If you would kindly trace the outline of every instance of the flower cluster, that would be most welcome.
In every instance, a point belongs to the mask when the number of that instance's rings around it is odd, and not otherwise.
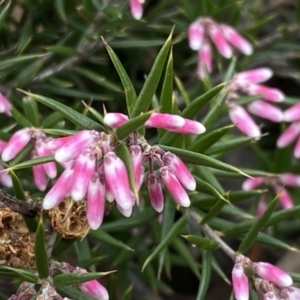
[[[236,300],[249,300],[249,277],[253,278],[255,287],[260,299],[269,300],[281,300],[279,299],[294,300],[299,299],[299,289],[292,287],[293,281],[289,274],[288,274],[279,268],[269,263],[261,262],[254,263],[248,258],[238,254],[232,273],[232,280],[234,296]],[[248,277],[245,273],[249,274]]]
[[[283,119],[283,112],[277,107],[269,103],[277,103],[284,100],[284,95],[280,90],[262,85],[258,84],[271,78],[273,73],[269,68],[258,68],[238,73],[234,75],[229,84],[229,91],[228,98],[226,103],[230,109],[229,114],[230,118],[236,125],[238,129],[246,135],[252,137],[260,137],[261,132],[259,127],[248,113],[249,112],[255,115],[273,122],[281,122]],[[261,95],[261,99],[253,101],[247,105],[246,110],[242,106],[235,103],[233,101],[238,98],[240,92],[247,95]]]
[[[198,76],[203,77],[205,73],[204,70],[204,65],[208,72],[212,72],[212,51],[209,39],[209,37],[216,47],[218,51],[223,57],[227,58],[231,58],[233,54],[232,46],[242,53],[246,55],[251,55],[253,51],[252,45],[245,39],[232,27],[228,25],[224,24],[219,24],[210,18],[207,17],[203,18],[199,18],[192,23],[189,27],[188,31],[188,35],[189,45],[191,49],[198,51]]]
[[[288,192],[283,186],[296,187],[300,187],[300,176],[295,174],[289,173],[284,173],[279,175],[276,177],[260,177],[250,178],[244,181],[242,188],[245,190],[251,190],[257,188],[258,186],[262,186],[273,189],[275,194],[279,194],[279,200],[281,205],[284,209],[288,209],[294,206],[292,199]],[[259,200],[257,211],[257,215],[260,216],[265,210],[267,206],[267,201],[266,194],[263,194]]]
[[[141,19],[141,18],[143,14],[143,9],[142,5],[144,2],[144,0],[130,0],[130,7],[131,13],[134,18],[138,20]]]
[[[284,111],[283,116],[283,121],[287,122],[291,122],[291,123],[284,131],[279,137],[277,141],[277,147],[279,148],[283,148],[287,146],[293,142],[297,139],[297,141],[294,150],[294,155],[297,159],[298,158],[300,157],[300,103],[298,103]]]

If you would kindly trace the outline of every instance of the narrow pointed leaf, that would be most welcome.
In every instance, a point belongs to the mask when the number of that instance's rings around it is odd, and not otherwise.
[[[96,130],[103,131],[104,129],[100,124],[80,113],[79,113],[68,106],[49,98],[34,94],[21,90],[20,91],[22,92],[39,102],[60,113],[71,122],[81,128],[88,129],[92,130],[92,129]]]
[[[26,118],[27,118],[34,127],[39,127],[39,112],[37,104],[32,98],[28,97],[24,97],[23,100],[23,106]]]
[[[218,200],[214,205],[202,219],[201,222],[201,224],[204,224],[208,222],[217,216],[222,209],[225,204],[226,204],[224,200]]]
[[[11,3],[11,2],[10,0],[7,4],[2,10],[0,14],[0,30],[1,30],[5,22],[6,17]],[[3,5],[3,2],[0,4]]]
[[[132,117],[135,117],[147,111],[155,92],[157,87],[167,58],[171,45],[173,30],[172,28],[171,33],[163,46],[160,51],[155,60],[151,70],[135,103],[132,110]]]
[[[230,165],[209,157],[205,155],[186,150],[181,149],[173,147],[163,146],[165,145],[160,145],[160,147],[167,151],[169,151],[177,155],[183,160],[187,163],[195,164],[197,165],[201,165],[217,169],[233,173],[239,174],[244,176],[249,177],[247,174],[236,168]]]
[[[233,57],[231,61],[229,66],[228,66],[227,70],[223,79],[223,82],[226,82],[230,80],[233,76],[235,72],[236,64],[237,60],[236,57]]]
[[[187,217],[186,216],[182,216],[174,225],[172,228],[165,237],[163,241],[161,242],[160,243],[146,260],[143,265],[142,270],[143,271],[150,262],[166,247],[170,244],[176,235],[180,233],[180,232],[184,227],[186,225],[186,221]]]
[[[34,248],[36,265],[40,278],[47,278],[49,274],[49,261],[47,255],[46,246],[45,235],[42,217],[41,217],[36,233],[35,239],[35,243]]]
[[[204,250],[202,253],[202,267],[201,278],[199,286],[198,291],[196,298],[196,300],[203,300],[207,299],[207,292],[209,285],[211,276],[212,256],[212,252],[207,250]]]
[[[125,94],[128,113],[129,117],[133,116],[132,113],[133,108],[137,99],[137,96],[135,90],[131,81],[128,75],[121,62],[111,47],[106,43],[104,39],[103,40],[104,44],[113,63],[117,71],[122,83],[124,90]],[[140,114],[135,114],[138,115]]]
[[[49,116],[44,119],[41,125],[42,128],[48,128],[54,126],[60,121],[65,118],[63,116],[60,112],[54,112],[49,115]]]
[[[11,111],[13,117],[17,122],[17,123],[23,127],[33,127],[33,124],[23,115],[14,107],[12,107],[10,111]]]
[[[201,135],[197,136],[193,143],[192,142],[191,147],[189,150],[201,153],[205,152],[208,149],[213,145],[218,142],[218,140],[226,134],[235,126],[233,125],[230,125],[223,127],[215,130],[211,132],[205,133]]]
[[[199,248],[204,250],[208,250],[212,251],[217,249],[219,246],[219,244],[215,241],[211,239],[195,235],[183,235],[182,237],[184,238],[193,245],[194,245]]]
[[[182,82],[179,77],[175,75],[175,81],[176,85],[180,92],[182,97],[187,105],[191,102],[189,96],[189,95]]]
[[[0,266],[0,270],[5,270],[9,271],[15,275],[16,276],[20,278],[25,281],[33,283],[38,283],[39,281],[39,277],[33,273],[27,270],[18,268],[14,268],[6,266]]]
[[[28,61],[28,60],[32,60],[43,57],[45,55],[43,54],[35,54],[31,55],[24,55],[0,61],[0,71],[4,71],[4,70],[12,68],[24,63]]]
[[[12,167],[7,168],[7,170],[12,171],[23,169],[26,169],[31,167],[49,162],[53,162],[54,160],[54,156],[52,155],[50,156],[45,156],[31,159],[31,160],[26,161],[10,166]]]
[[[65,22],[67,21],[67,18],[64,5],[64,1],[62,0],[55,0],[55,8],[57,12],[61,19]]]
[[[151,111],[142,114],[129,120],[124,124],[118,128],[117,127],[116,134],[119,140],[121,140],[127,138],[133,131],[137,131],[141,126],[143,126],[150,116],[151,116],[152,112],[153,111]]]
[[[56,287],[63,287],[72,285],[76,285],[89,281],[96,279],[98,279],[104,276],[106,276],[112,273],[116,272],[117,271],[111,271],[107,272],[100,272],[80,273],[68,273],[60,274],[54,277],[53,280],[53,285]]]

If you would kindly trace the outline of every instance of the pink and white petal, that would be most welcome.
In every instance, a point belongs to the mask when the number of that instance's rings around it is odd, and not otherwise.
[[[190,201],[189,197],[184,189],[173,172],[169,170],[169,169],[166,165],[165,167],[161,167],[159,170],[160,176],[162,179],[164,183],[170,192],[175,202],[184,207],[189,207],[190,205]]]
[[[250,42],[249,42],[236,31],[233,27],[223,24],[222,23],[221,28],[222,32],[226,40],[234,47],[241,52],[246,55],[251,55],[253,52],[253,48]]]
[[[85,282],[83,283],[78,286],[80,289],[82,291],[88,295],[93,297],[99,300],[109,300],[109,296],[107,291],[105,287],[100,284],[97,280],[90,280],[92,281]]]
[[[196,135],[204,133],[206,131],[206,127],[205,129],[204,125],[197,121],[188,119],[183,119],[185,120],[185,124],[181,127],[177,129],[173,130],[169,130],[169,131],[179,133],[185,134]]]
[[[137,190],[139,190],[141,186],[142,167],[143,161],[143,156],[141,148],[139,145],[131,145],[130,148],[130,156],[132,164],[135,182],[135,187],[136,185]]]
[[[74,169],[70,166],[69,168],[65,169],[63,173],[61,175],[57,180],[53,186],[49,191],[44,198],[43,203],[43,208],[47,210],[51,209],[56,206],[60,204],[60,203],[67,195],[70,191],[72,184],[72,178],[74,173]]]
[[[152,207],[158,212],[162,212],[164,205],[164,198],[162,190],[162,187],[160,182],[159,177],[156,173],[152,172],[154,173],[147,173],[146,178],[146,182],[148,189],[149,194]]]
[[[298,123],[293,123],[287,127],[279,137],[277,141],[277,147],[279,148],[283,148],[287,146],[295,140],[300,133],[300,122],[296,122]]]
[[[12,105],[10,101],[1,93],[0,94],[0,112],[3,113],[8,114],[6,115],[11,116],[11,112],[10,111],[12,107]]]
[[[5,141],[0,140],[0,152],[1,154],[7,145],[7,142]]]
[[[19,130],[12,135],[6,146],[3,150],[2,155],[2,160],[4,161],[8,161],[12,159],[28,144],[31,139],[32,130],[28,128],[24,128],[24,129]]]
[[[162,128],[166,130],[176,130],[184,126],[185,122],[184,118],[180,117],[179,115],[175,115],[162,113],[158,113],[154,112],[154,114],[153,112],[147,121],[146,121],[145,125],[149,127]]]
[[[33,166],[33,174],[34,182],[37,188],[41,191],[45,191],[47,186],[47,178],[45,170],[43,166],[44,165],[37,165]]]
[[[227,42],[224,37],[224,35],[222,31],[219,26],[215,24],[211,24],[209,27],[208,31],[211,39],[215,45],[221,55],[226,58],[231,58],[233,54],[232,49]]]
[[[249,178],[244,181],[242,185],[243,190],[250,191],[248,190],[252,190],[254,189],[260,185],[263,184],[264,180],[264,178],[262,177],[257,177],[253,178]]]
[[[189,170],[180,158],[174,154],[170,152],[166,152],[162,157],[164,165],[168,166],[170,170],[174,173],[177,178],[184,187],[193,192],[196,188],[196,181],[195,179]]]
[[[96,230],[99,228],[103,221],[104,214],[105,210],[105,189],[104,178],[98,173],[94,173],[91,179],[88,187],[87,200],[87,220],[91,229]]]
[[[123,216],[128,217],[130,217],[132,213],[133,208],[132,206],[128,208],[126,208],[126,209],[117,204],[117,208]]]
[[[300,298],[300,288],[295,287],[291,286],[293,287],[289,287],[281,289],[280,296],[285,300],[299,300]]]
[[[121,126],[128,121],[128,116],[124,114],[120,113],[107,113],[104,117],[103,122],[104,120],[104,123],[113,128],[117,128]]]
[[[279,175],[279,177],[282,183],[287,186],[298,187],[300,186],[300,175],[295,174],[291,173],[283,173]]]
[[[300,119],[300,103],[298,103],[296,104],[284,111],[283,116],[284,121],[289,122],[299,121]]]
[[[281,189],[277,189],[277,193],[279,193],[279,199],[281,206],[285,209],[289,209],[295,206],[292,199],[290,195],[286,189],[282,188]]]
[[[244,273],[244,268],[242,264],[243,263],[235,263],[235,264],[232,271],[232,283],[234,295],[236,300],[248,300],[249,298],[249,284],[247,276]]]
[[[282,102],[284,99],[284,94],[279,89],[267,87],[262,85],[254,84],[248,84],[246,88],[246,91],[251,95],[262,95],[264,100],[267,100],[273,102]]]
[[[238,73],[234,76],[234,80],[238,81],[239,83],[244,84],[250,83],[254,84],[266,81],[272,77],[273,75],[273,73],[271,69],[267,68],[256,68],[258,69],[254,69]]]
[[[256,100],[258,101],[253,101],[252,103],[248,104],[248,111],[255,115],[268,120],[275,122],[281,122],[283,119],[283,112],[278,108],[266,102],[261,100]]]
[[[229,112],[229,116],[231,120],[241,132],[248,136],[253,137],[259,137],[261,134],[260,128],[258,126],[253,120],[243,107],[236,105],[231,104],[231,108]]]
[[[210,44],[208,41],[204,41],[203,44],[198,52],[198,62],[197,73],[201,79],[202,78],[205,76],[204,67],[205,66],[209,74],[212,70],[212,52]]]
[[[298,137],[294,150],[294,153],[293,153],[296,158],[300,158],[300,137]]]
[[[5,171],[4,172],[4,168],[1,164],[0,166],[0,181],[3,185],[7,187],[11,187],[13,186],[12,179],[9,173]]]
[[[141,18],[143,14],[143,10],[142,3],[138,0],[130,0],[130,7],[132,16],[137,20],[141,19]]]
[[[188,29],[188,37],[189,45],[192,50],[198,50],[202,48],[203,47],[202,44],[204,37],[204,28],[200,21],[198,20],[197,20],[191,24]]]

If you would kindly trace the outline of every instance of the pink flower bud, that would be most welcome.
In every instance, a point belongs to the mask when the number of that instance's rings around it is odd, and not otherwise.
[[[283,115],[282,111],[278,108],[266,102],[261,100],[258,100],[248,104],[248,110],[253,114],[262,118],[275,122],[281,122],[283,119]]]
[[[224,35],[219,26],[215,24],[211,24],[209,27],[209,34],[213,42],[221,55],[226,58],[231,58],[233,53],[231,48],[227,42],[224,37]]]
[[[117,208],[121,213],[122,215],[126,217],[130,217],[132,213],[132,206],[128,208],[126,208],[126,209],[122,207],[117,204]]]
[[[251,95],[263,95],[263,99],[266,100],[268,100],[274,102],[282,102],[284,99],[284,94],[279,90],[274,88],[270,88],[262,85],[254,84],[248,84],[246,88],[244,89]]]
[[[48,156],[52,155],[52,153],[45,142],[41,139],[37,139],[36,142],[35,148],[37,153],[39,157]],[[56,166],[54,162],[43,163],[42,165],[47,175],[51,178],[55,178],[57,174],[57,171]]]
[[[286,189],[277,189],[277,193],[279,193],[279,199],[281,206],[285,209],[289,209],[295,206],[292,200],[290,195],[289,194]]]
[[[10,174],[5,171],[4,172],[4,168],[1,164],[0,166],[0,181],[4,186],[8,187],[12,187],[13,185],[12,180]]]
[[[103,174],[102,176],[98,173],[94,173],[92,178],[91,179],[88,187],[87,202],[87,218],[89,225],[93,230],[97,230],[100,226],[102,223],[104,215],[105,207],[105,187]]]
[[[104,287],[96,280],[93,280],[86,282],[79,285],[80,290],[81,290],[88,295],[93,297],[99,300],[109,300],[109,296],[107,291],[105,287]]]
[[[289,108],[283,113],[283,117],[284,121],[289,122],[299,121],[300,119],[300,103],[297,103]]]
[[[177,115],[168,114],[160,113],[154,113],[156,112],[152,113],[148,120],[146,121],[145,125],[149,127],[162,128],[166,130],[176,130],[184,126],[185,122],[184,118],[181,117]]]
[[[283,287],[287,287],[291,285],[292,285],[293,281],[291,277],[285,272],[279,268],[269,263],[262,262],[258,262],[253,264],[253,267],[257,275],[264,279],[273,283],[278,287],[282,288]]]
[[[201,79],[202,78],[205,76],[204,65],[209,73],[212,71],[212,52],[211,47],[208,41],[205,40],[202,45],[199,51],[198,52],[198,64],[197,73]]]
[[[34,182],[37,188],[41,191],[45,191],[47,186],[47,178],[43,165],[37,165],[32,167],[33,169],[33,174]]]
[[[243,107],[236,105],[231,104],[231,108],[229,112],[229,116],[232,122],[236,125],[238,129],[246,135],[252,137],[259,137],[261,134],[259,127],[257,125]]]
[[[94,131],[87,130],[83,130],[76,133],[67,141],[56,151],[54,156],[56,161],[60,162],[60,163],[64,162],[68,162],[78,157],[80,153],[82,153],[84,149],[88,147],[91,142],[97,137],[97,133]]]
[[[244,181],[242,186],[243,190],[250,191],[248,190],[252,190],[254,189],[260,185],[264,182],[264,178],[262,177],[256,177],[254,178],[249,178]]]
[[[197,20],[191,24],[188,29],[188,37],[189,45],[192,50],[198,50],[202,48],[202,44],[204,37],[204,28],[200,21],[198,20]]]
[[[63,173],[61,175],[57,180],[53,186],[46,195],[43,201],[43,208],[47,210],[51,209],[59,204],[70,191],[73,182],[72,178],[74,173],[74,169],[70,167],[66,169],[65,169]]]
[[[161,184],[159,178],[156,173],[152,172],[154,173],[147,173],[146,178],[146,182],[148,189],[149,194],[152,207],[158,212],[160,213],[163,209],[164,205],[164,199]]]
[[[251,55],[253,51],[252,45],[238,33],[235,29],[230,26],[222,24],[221,27],[222,32],[226,40],[239,51],[246,55]]]
[[[281,297],[286,300],[299,300],[300,298],[300,289],[292,286],[292,287],[283,288],[281,291]]]
[[[206,131],[206,127],[205,129],[204,125],[197,121],[188,119],[183,119],[185,120],[185,124],[181,127],[177,129],[173,130],[170,129],[169,131],[185,134],[196,135],[204,133]]]
[[[12,106],[12,105],[9,100],[5,97],[4,96],[1,92],[0,94],[0,112],[3,113],[8,114],[6,115],[11,116],[11,114],[10,110]]]
[[[138,0],[130,0],[130,7],[132,16],[137,20],[141,19],[143,12],[142,2]]]
[[[166,166],[161,168],[160,167],[159,173],[160,171],[160,176],[162,179],[164,183],[170,192],[175,201],[175,202],[184,207],[186,207],[190,206],[190,200],[186,192],[172,171]]]
[[[93,152],[89,150],[85,150],[82,154],[81,153],[75,161],[74,166],[74,172],[71,189],[71,194],[72,198],[76,201],[78,201],[84,198],[87,192],[88,187],[91,179],[95,171],[96,165],[96,160],[95,156]]]
[[[296,122],[298,123],[293,123],[287,127],[279,137],[277,141],[277,147],[279,148],[283,148],[285,147],[294,141],[300,133],[300,122]]]
[[[300,137],[298,137],[294,150],[294,153],[293,153],[296,158],[300,158]]]
[[[7,142],[5,141],[0,140],[0,153],[2,153],[2,152],[7,145]]]
[[[28,128],[24,128],[14,133],[8,142],[2,153],[2,160],[4,161],[8,161],[14,158],[29,142],[31,138],[31,136],[32,130]]]
[[[254,69],[238,73],[234,76],[234,80],[237,81],[242,84],[250,83],[254,84],[258,83],[263,82],[271,78],[273,74],[272,70],[268,68],[256,68],[258,69]]]
[[[62,147],[64,144],[73,139],[73,136],[67,136],[65,137],[55,138],[51,138],[47,139],[46,144],[47,142],[47,146],[51,151],[55,151],[59,149],[58,148]]]
[[[139,190],[142,183],[141,179],[142,175],[143,153],[142,155],[142,152],[141,147],[137,145],[134,145],[130,146],[130,155],[133,168],[134,177],[135,181],[135,185],[137,189],[138,190]]]
[[[128,116],[124,114],[120,113],[107,113],[104,117],[103,122],[104,120],[104,123],[113,128],[117,128],[121,126],[128,121]]]
[[[177,178],[184,187],[193,192],[196,188],[196,182],[193,176],[188,169],[181,159],[174,154],[170,152],[166,152],[162,157],[164,165],[168,166],[170,170],[174,173]]]
[[[283,184],[288,186],[299,187],[300,185],[300,176],[292,173],[282,173],[284,174],[280,174],[279,177],[280,179]]]
[[[130,189],[128,176],[126,168],[124,163],[114,152],[110,151],[104,157],[104,173],[110,189],[113,194],[118,206],[125,210],[131,209],[134,204],[135,199]]]
[[[236,300],[248,300],[249,298],[249,284],[247,276],[244,273],[244,269],[242,263],[236,263],[232,271],[232,283],[234,295]]]

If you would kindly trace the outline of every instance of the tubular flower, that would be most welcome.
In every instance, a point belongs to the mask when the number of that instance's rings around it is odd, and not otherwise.
[[[12,107],[12,105],[8,99],[1,93],[0,94],[0,113],[4,113],[9,116],[11,116],[11,114],[10,110]]]
[[[162,188],[164,184],[178,204],[185,207],[190,206],[190,200],[186,190],[194,191],[196,187],[196,181],[184,163],[179,157],[156,146],[152,147],[138,138],[136,131],[130,134],[125,141],[129,151],[129,156],[132,167],[135,187],[131,187],[131,182],[127,172],[127,167],[121,158],[114,153],[119,142],[114,135],[90,130],[82,130],[68,137],[48,140],[46,145],[54,155],[55,160],[62,164],[65,170],[46,195],[43,202],[43,209],[51,209],[58,205],[67,197],[71,197],[74,201],[87,200],[87,221],[92,229],[96,229],[102,224],[105,208],[105,200],[111,202],[115,201],[118,210],[126,217],[130,216],[136,201],[136,193],[141,187],[144,177],[144,161],[149,163],[149,171],[146,175],[146,184],[148,188],[151,203],[154,209],[161,213],[164,205],[164,200]],[[150,127],[162,128],[170,131],[188,134],[199,134],[205,132],[205,127],[199,122],[183,118],[177,115],[154,113],[146,121],[145,126]],[[107,113],[103,121],[109,126],[117,128],[127,122],[128,116],[118,113]],[[41,175],[36,183],[41,189],[45,187],[45,169],[35,168],[34,172]],[[158,165],[158,169],[154,172],[154,163]]]
[[[245,190],[251,190],[256,188],[261,185],[267,188],[273,189],[274,193],[279,195],[279,200],[281,205],[284,209],[288,209],[294,206],[293,201],[287,190],[283,186],[294,187],[300,187],[300,176],[292,173],[283,173],[275,177],[257,177],[246,179],[241,187]],[[259,200],[257,211],[257,215],[260,216],[264,211],[267,206],[266,199],[266,194],[263,194]]]
[[[211,72],[212,68],[211,63],[212,52],[209,39],[211,40],[221,55],[226,58],[231,58],[233,55],[233,48],[246,55],[251,55],[253,51],[252,45],[244,38],[232,27],[228,25],[224,24],[219,24],[210,18],[206,17],[197,19],[188,27],[188,39],[189,45],[192,50],[198,51],[198,73],[199,77],[203,77],[205,73],[204,70],[204,65],[208,72]]]
[[[234,75],[229,84],[229,94],[226,103],[229,108],[229,116],[233,123],[235,123],[238,129],[246,135],[252,137],[259,137],[261,134],[260,129],[248,112],[261,118],[274,122],[281,122],[284,118],[284,113],[277,107],[270,103],[275,103],[283,101],[284,95],[280,90],[257,84],[272,78],[272,71],[267,68],[258,68],[238,73]],[[255,100],[247,105],[245,109],[243,107],[234,103],[234,100],[238,98],[240,93],[253,96],[256,95],[261,95],[261,100]]]
[[[143,9],[142,5],[144,2],[144,0],[129,0],[130,4],[130,8],[132,16],[137,20],[141,19],[141,18],[143,14]]]
[[[291,124],[282,132],[277,141],[277,147],[279,148],[283,148],[287,146],[296,140],[296,144],[294,148],[294,155],[296,158],[300,158],[300,104],[298,103],[284,111],[283,116],[283,120],[287,122],[291,122]]]
[[[250,259],[242,255],[238,255],[232,272],[232,278],[233,292],[236,300],[247,300],[250,298],[249,287],[249,282],[248,278],[244,272],[245,268],[252,269],[253,276],[251,276],[255,284],[254,286],[261,299],[270,300],[277,300],[282,298],[280,297],[286,297],[283,299],[298,299],[296,298],[288,298],[289,294],[297,295],[298,291],[293,287],[291,287],[293,281],[291,277],[285,272],[279,268],[271,264],[263,262],[257,262],[253,263]]]

